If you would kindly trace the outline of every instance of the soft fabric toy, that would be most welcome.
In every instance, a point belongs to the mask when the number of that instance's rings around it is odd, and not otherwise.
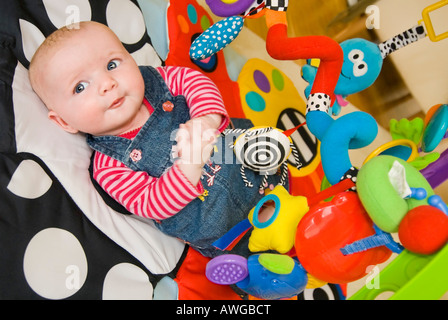
[[[297,197],[291,196],[285,188],[281,186],[276,186],[274,190],[259,201],[256,207],[251,210],[248,217],[249,220],[254,227],[249,242],[249,247],[250,251],[255,252],[271,250],[275,250],[280,253],[287,253],[294,246],[295,234],[299,221],[308,210],[308,203],[306,198],[298,196]],[[259,214],[262,207],[271,201],[274,203],[274,212],[265,222]]]
[[[342,107],[346,106],[349,103],[344,99],[350,95],[361,91],[371,86],[375,81],[379,75],[383,64],[383,61],[379,47],[375,44],[366,40],[357,38],[346,40],[340,44],[344,54],[344,62],[340,76],[335,89],[336,100],[332,108],[332,113],[337,116],[340,112]],[[302,66],[302,78],[310,84],[305,90],[305,96],[309,97],[318,68],[309,64]]]
[[[288,173],[286,159],[292,154],[299,169],[301,165],[296,149],[289,136],[302,125],[295,127],[285,131],[270,127],[255,127],[248,129],[227,129],[222,132],[226,140],[230,142],[239,163],[241,163],[241,175],[244,182],[247,187],[253,187],[252,182],[248,180],[245,173],[245,169],[248,168],[264,176],[264,180],[259,187],[259,192],[262,194],[267,187],[267,182],[268,176],[274,174],[281,169],[281,176],[280,185],[286,185]]]
[[[428,204],[426,197],[430,197],[434,195],[434,191],[420,172],[407,162],[393,156],[381,155],[370,160],[362,166],[357,177],[357,189],[361,202],[371,218],[378,227],[383,230],[390,233],[397,232],[401,221],[410,210],[419,206]],[[417,196],[412,196],[411,188],[422,188],[426,191],[425,197]]]
[[[448,216],[442,211],[430,205],[423,205],[410,210],[408,214],[401,220],[398,232],[398,236],[404,247],[410,251],[419,254],[433,254],[445,246],[448,241]]]
[[[377,79],[382,69],[383,61],[388,55],[397,50],[426,37],[425,29],[421,26],[416,26],[378,45],[367,40],[358,38],[346,40],[340,44],[343,51],[344,61],[341,72],[334,91],[336,95],[336,101],[331,112],[337,116],[340,112],[342,107],[349,103],[344,99],[350,95],[364,90],[371,86]],[[313,87],[317,71],[317,67],[313,65],[315,61],[309,61],[302,69],[302,78],[310,84],[305,90],[305,96],[309,96]]]
[[[367,146],[376,138],[378,131],[378,127],[374,118],[369,114],[360,111],[349,113],[335,120],[326,112],[317,111],[307,112],[307,125],[310,130],[321,142],[321,159],[324,172],[330,184],[334,184],[347,177],[353,179],[356,177],[356,170],[352,165],[349,155],[349,150],[361,148]]]

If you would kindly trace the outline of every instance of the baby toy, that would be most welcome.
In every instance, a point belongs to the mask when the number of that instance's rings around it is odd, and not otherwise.
[[[224,254],[211,260],[207,266],[206,275],[210,281],[223,285],[234,284],[245,292],[258,298],[280,299],[295,296],[304,289],[308,281],[307,273],[297,259],[292,258],[289,254],[295,242],[298,223],[308,211],[309,206],[317,203],[337,193],[345,190],[353,186],[353,182],[347,179],[323,191],[312,198],[308,199],[300,196],[291,196],[283,186],[277,186],[258,202],[257,206],[251,212],[247,220],[236,226],[214,244],[218,248],[224,250],[231,248],[249,228],[253,228],[249,243],[249,247],[252,252],[256,252],[272,250],[287,254],[255,254],[247,259],[238,255]],[[263,218],[259,216],[261,206],[272,201],[275,209],[272,216]]]
[[[401,242],[405,248],[412,252],[420,254],[433,254],[440,250],[448,241],[448,215],[444,212],[431,205],[423,205],[410,210],[402,220],[399,226],[398,235]]]
[[[191,45],[190,54],[191,59],[203,59],[222,49],[235,39],[241,30],[244,18],[257,18],[265,15],[268,31],[266,41],[266,48],[269,55],[275,59],[280,60],[312,59],[313,58],[320,59],[321,66],[316,75],[316,80],[313,86],[312,93],[320,93],[322,103],[330,105],[334,99],[333,92],[340,74],[343,59],[342,50],[337,42],[328,37],[323,36],[289,37],[287,31],[286,11],[288,6],[288,0],[240,1],[206,0],[212,12],[218,16],[226,18],[212,26],[197,38]]]
[[[263,253],[250,256],[248,259],[237,255],[225,255],[215,258],[208,263],[206,269],[206,275],[211,282],[224,285],[234,284],[239,288],[249,294],[260,299],[268,299],[272,300],[282,298],[291,298],[297,295],[304,290],[308,281],[307,273],[297,260],[285,255]]]
[[[393,156],[381,155],[368,161],[361,169],[358,175],[357,190],[364,207],[374,222],[383,230],[387,232],[398,232],[399,238],[403,246],[410,251],[421,254],[432,254],[441,249],[448,242],[448,208],[439,196],[435,194],[433,190],[425,178],[417,169],[407,162]]]
[[[448,31],[440,35],[436,35],[434,29],[429,13],[448,4],[448,0],[442,0],[431,6],[424,9],[422,13],[422,20],[415,26],[377,45],[364,39],[351,39],[344,41],[340,44],[343,51],[344,61],[341,72],[334,91],[336,97],[336,101],[331,110],[334,115],[338,115],[343,107],[349,104],[345,99],[350,95],[366,89],[372,85],[378,77],[382,69],[383,61],[387,56],[396,51],[420,40],[428,36],[430,40],[434,42],[442,40],[448,37]],[[309,61],[302,69],[302,78],[310,84],[305,90],[305,96],[309,96],[316,75],[317,69],[315,61]]]
[[[404,248],[401,244],[395,241],[390,233],[387,233],[378,228],[376,225],[372,225],[375,231],[374,235],[361,239],[349,244],[340,249],[343,255],[348,255],[365,251],[376,247],[385,246],[393,252],[396,253],[401,253]]]
[[[266,176],[259,188],[261,194],[267,186],[266,183],[268,176],[274,174],[281,168],[281,175],[280,186],[285,184],[288,172],[286,159],[290,156],[291,152],[299,169],[301,164],[297,151],[289,136],[301,126],[300,125],[287,131],[282,131],[276,128],[268,127],[256,127],[248,129],[226,129],[222,133],[226,140],[230,141],[230,147],[233,149],[237,159],[241,165],[241,176],[247,187],[253,187],[253,184],[247,180],[245,173],[245,167]]]
[[[332,185],[347,177],[347,174],[351,178],[355,178],[357,169],[353,167],[349,155],[349,149],[356,149],[364,147],[373,142],[377,135],[378,131],[378,127],[374,118],[369,114],[360,111],[349,113],[334,120],[327,112],[317,111],[312,111],[307,113],[306,117],[309,130],[321,141],[321,156],[322,166],[326,177]]]
[[[427,36],[433,41],[439,41],[448,35],[435,36],[428,12],[448,3],[444,0],[424,10],[423,19],[418,25],[378,45],[362,39],[350,39],[336,46],[325,37],[310,37],[288,38],[286,16],[287,0],[274,7],[274,1],[232,1],[206,0],[212,11],[225,18],[198,37],[189,50],[192,59],[202,59],[224,48],[238,35],[246,18],[265,16],[268,29],[266,44],[268,52],[273,58],[281,60],[308,59],[320,59],[318,68],[304,65],[301,76],[310,83],[305,92],[307,97],[306,124],[310,132],[321,142],[320,149],[323,170],[330,187],[314,199],[289,195],[282,183],[269,191],[251,211],[247,219],[236,226],[213,245],[222,250],[230,249],[247,230],[252,229],[248,248],[255,254],[247,258],[225,254],[211,260],[207,268],[207,276],[210,281],[221,284],[233,284],[254,297],[275,299],[295,296],[304,289],[310,276],[322,282],[348,283],[366,276],[369,266],[384,262],[394,253],[401,254],[407,250],[420,254],[432,254],[442,249],[448,241],[448,207],[434,192],[427,180],[417,169],[425,160],[413,165],[413,161],[419,159],[417,145],[423,132],[422,128],[403,133],[405,139],[396,139],[370,155],[359,170],[352,165],[348,150],[368,146],[375,138],[379,129],[373,117],[364,112],[352,112],[335,119],[330,115],[338,115],[348,95],[361,91],[373,84],[381,70],[384,59],[393,52]],[[240,163],[243,180],[245,167],[266,175],[275,173],[280,169],[286,175],[286,159],[294,151],[288,138],[290,130],[284,132],[271,127],[257,127],[242,132],[232,145]],[[445,136],[448,109],[439,105],[426,125],[422,150],[429,153]],[[405,124],[392,125],[398,135]],[[262,209],[271,208],[271,216],[263,216]],[[398,233],[400,243],[394,240],[390,233]],[[281,254],[260,253],[272,249]],[[264,193],[267,186],[262,184],[259,191]],[[247,186],[252,187],[251,181],[245,181]]]
[[[378,45],[367,40],[358,38],[346,40],[340,44],[344,54],[344,61],[340,75],[335,89],[336,101],[331,112],[337,116],[340,112],[342,107],[346,106],[348,103],[345,99],[350,95],[364,90],[371,86],[377,79],[382,69],[383,61],[389,54],[426,36],[423,26],[416,26]],[[305,95],[309,96],[317,71],[316,67],[311,65],[311,61],[302,67],[302,78],[310,84],[305,90]]]
[[[424,132],[424,122],[422,118],[416,117],[415,119],[409,120],[405,118],[399,120],[393,119],[390,120],[390,133],[392,137],[392,141],[387,142],[377,148],[368,155],[364,161],[364,164],[373,158],[379,155],[388,155],[396,157],[408,162],[418,170],[420,171],[439,159],[440,154],[436,152],[427,153],[422,155],[419,151],[425,151],[423,147],[423,142],[421,145],[422,138],[427,131]],[[442,138],[433,136],[435,142],[436,141]],[[438,136],[441,133],[437,133]]]
[[[248,218],[250,222],[254,227],[250,238],[249,247],[250,251],[255,252],[274,250],[280,253],[286,253],[291,250],[294,244],[294,237],[299,221],[308,210],[308,203],[306,197],[296,196],[291,196],[283,186],[276,186],[274,190],[264,197],[250,212]],[[273,202],[274,211],[271,217],[268,217],[262,220],[259,214],[262,207],[269,202]]]
[[[428,112],[426,116],[425,122],[426,126],[423,136],[422,143],[422,150],[426,152],[432,151],[439,145],[441,141],[445,136],[448,129],[448,105],[444,104],[442,105],[436,105],[431,108]]]
[[[410,209],[427,204],[426,197],[434,196],[434,191],[420,172],[407,162],[392,156],[381,155],[371,159],[361,167],[357,179],[357,189],[360,199],[369,215],[378,227],[387,232],[397,232],[401,221]],[[412,192],[410,188],[419,188],[424,189],[426,193],[425,197],[421,197],[412,196]]]
[[[297,229],[294,248],[299,260],[307,272],[320,280],[331,283],[348,283],[361,278],[366,275],[366,268],[370,265],[375,265],[386,261],[393,252],[384,245],[376,247],[354,254],[344,254],[341,249],[359,240],[372,236],[377,233],[371,220],[355,192],[347,191],[335,195],[331,202],[324,202],[310,207],[310,209],[300,221]]]

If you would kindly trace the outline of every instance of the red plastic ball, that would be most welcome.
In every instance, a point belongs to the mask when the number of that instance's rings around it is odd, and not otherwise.
[[[402,220],[399,227],[398,234],[400,241],[405,248],[410,251],[419,254],[433,254],[442,248],[448,241],[448,216],[440,210],[434,207],[427,205],[423,205],[410,210]]]

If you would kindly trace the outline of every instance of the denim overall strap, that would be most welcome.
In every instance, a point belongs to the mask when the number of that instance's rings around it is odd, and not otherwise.
[[[172,96],[164,80],[157,70],[151,67],[139,67],[145,83],[145,97],[150,103],[154,111],[133,140],[115,136],[102,136],[98,137],[90,135],[87,136],[87,142],[91,148],[99,152],[107,155],[121,162],[128,167],[136,171],[146,171],[149,175],[159,178],[173,163],[172,152],[172,148],[175,143],[175,131],[181,123],[184,123],[190,119],[189,110],[184,96]],[[165,111],[163,105],[168,102],[173,106],[173,111]]]

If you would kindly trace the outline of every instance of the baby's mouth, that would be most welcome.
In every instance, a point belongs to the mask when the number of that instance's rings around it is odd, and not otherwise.
[[[123,103],[125,98],[124,97],[120,97],[122,98],[119,98],[113,101],[114,102],[110,105],[109,109],[114,109],[120,107]]]

